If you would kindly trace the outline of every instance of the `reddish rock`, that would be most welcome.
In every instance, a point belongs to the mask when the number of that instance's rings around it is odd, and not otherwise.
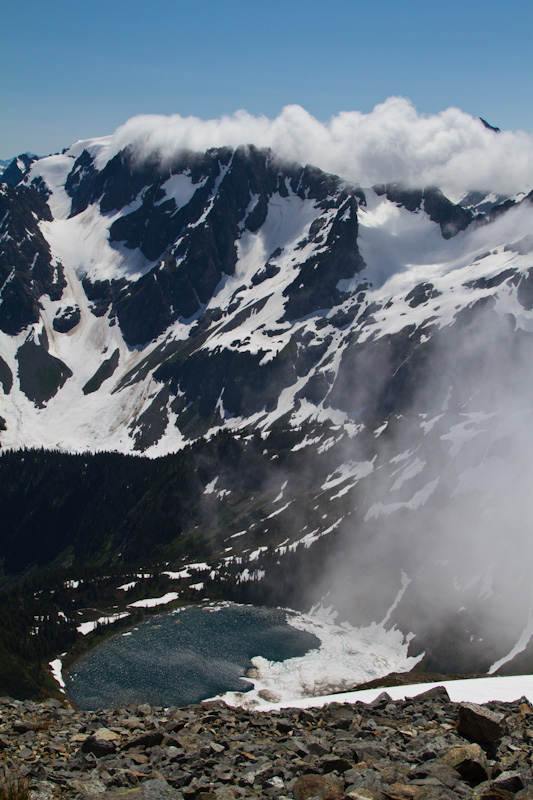
[[[343,800],[344,796],[343,792],[335,785],[322,775],[308,774],[297,778],[293,786],[292,792],[295,800],[307,800],[312,797],[317,797],[321,800]]]

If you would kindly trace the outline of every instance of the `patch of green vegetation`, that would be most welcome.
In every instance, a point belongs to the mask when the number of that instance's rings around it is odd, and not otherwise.
[[[95,373],[83,387],[83,393],[86,395],[97,391],[105,380],[112,376],[118,366],[119,360],[119,351],[117,348],[110,358],[106,359],[100,366]]]
[[[213,410],[213,412],[206,417],[201,416],[198,403],[193,403],[190,407],[181,414],[177,422],[178,427],[183,434],[192,438],[200,437],[206,434],[212,428],[221,422],[220,417],[217,410]]]
[[[13,381],[13,377],[11,372],[6,362],[0,357],[0,383],[3,393],[7,395],[10,393],[12,387]]]
[[[294,356],[297,354],[297,342],[293,336],[277,355],[276,358],[278,360],[284,360]]]
[[[19,364],[19,377],[20,387],[24,394],[40,408],[56,394],[59,389],[72,374],[70,368],[59,359],[49,354],[44,346],[36,344],[32,341],[27,341],[19,349],[16,356]]]

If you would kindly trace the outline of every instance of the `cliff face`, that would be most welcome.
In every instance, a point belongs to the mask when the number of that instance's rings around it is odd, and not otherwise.
[[[293,709],[262,713],[212,703],[179,709],[156,709],[146,705],[89,713],[71,709],[52,699],[40,705],[0,699],[2,760],[0,774],[8,785],[17,778],[31,787],[33,798],[113,798],[132,792],[141,800],[172,798],[190,800],[228,800],[233,797],[286,797],[301,800],[316,796],[333,800],[356,796],[370,800],[490,798],[530,798],[532,779],[528,741],[529,720],[533,712],[525,699],[512,703],[493,702],[486,706],[450,703],[446,690],[442,686],[413,699],[393,702],[385,692],[369,705],[332,703],[321,708]]]

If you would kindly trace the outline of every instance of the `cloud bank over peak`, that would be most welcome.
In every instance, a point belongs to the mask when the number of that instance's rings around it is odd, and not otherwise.
[[[356,111],[343,111],[326,122],[320,122],[299,105],[287,105],[275,119],[253,115],[243,110],[217,119],[203,120],[197,117],[142,115],[131,118],[115,132],[103,157],[106,161],[126,146],[132,146],[141,160],[156,153],[164,164],[170,163],[178,152],[184,149],[203,151],[211,147],[253,144],[259,147],[271,147],[281,158],[312,164],[364,187],[383,182],[400,182],[413,186],[437,185],[455,197],[471,190],[489,191],[509,195],[533,189],[533,133],[518,131],[495,132],[486,128],[480,120],[454,107],[432,115],[419,114],[411,102],[404,97],[390,97],[367,114]]]

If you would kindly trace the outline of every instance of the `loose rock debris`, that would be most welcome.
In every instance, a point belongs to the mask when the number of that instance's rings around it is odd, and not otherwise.
[[[0,786],[18,778],[28,783],[32,800],[70,799],[105,800],[123,797],[138,800],[238,800],[248,798],[288,798],[292,800],[427,800],[533,798],[533,710],[526,699],[511,703],[492,702],[484,706],[452,703],[443,686],[416,697],[395,702],[384,692],[371,704],[330,704],[322,707],[264,712],[231,708],[219,702],[181,708],[155,708],[145,705],[90,712],[74,709],[52,698],[40,704],[0,698]]]

